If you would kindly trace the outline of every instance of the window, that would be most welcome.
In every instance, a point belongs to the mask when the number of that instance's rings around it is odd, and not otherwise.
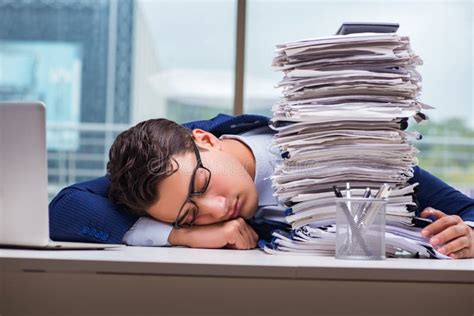
[[[237,44],[237,30],[245,29],[244,112],[271,115],[271,107],[280,95],[274,87],[283,76],[271,68],[275,44],[304,38],[334,34],[343,21],[380,21],[401,23],[399,33],[409,35],[414,49],[426,63],[419,69],[424,79],[421,100],[438,108],[427,113],[433,119],[426,124],[411,127],[424,133],[424,139],[416,144],[422,150],[419,156],[421,166],[474,196],[474,135],[473,26],[474,4],[469,0],[447,1],[350,1],[188,0],[0,0],[0,100],[25,99],[39,99],[47,104],[47,135],[50,197],[66,185],[104,175],[109,148],[118,133],[139,121],[155,117],[166,117],[181,123],[188,121],[209,118],[219,113],[233,113],[233,103],[237,98],[234,85],[236,74]],[[246,20],[237,20],[237,12],[245,14]]]
[[[166,117],[181,123],[194,120],[210,118],[220,113],[232,114],[234,79],[236,1],[230,0],[225,1],[211,0],[204,1],[162,0],[158,1],[146,0],[139,0],[135,2],[134,61],[134,84],[133,121],[136,122],[153,117]]]
[[[399,33],[410,37],[413,50],[424,60],[424,65],[418,68],[423,77],[423,89],[420,100],[437,108],[427,112],[431,120],[425,124],[417,125],[413,122],[411,128],[422,132],[425,137],[415,144],[421,151],[419,155],[421,166],[469,194],[474,195],[474,101],[473,97],[474,43],[473,25],[474,5],[472,1],[333,1],[326,0],[316,1],[281,1],[247,0],[247,32],[245,82],[245,111],[271,115],[271,106],[279,97],[279,91],[272,88],[282,77],[282,73],[273,71],[271,65],[276,44],[300,39],[334,34],[342,23],[354,21],[395,22],[400,24]],[[419,17],[423,12],[423,20]]]
[[[220,113],[232,113],[236,1],[57,0],[0,0],[0,100],[27,99],[41,100],[47,104],[47,136],[50,198],[66,185],[104,175],[110,146],[118,133],[138,121],[154,117],[166,117],[181,122],[207,118]]]
[[[103,175],[109,146],[115,135],[129,123],[131,70],[131,40],[133,4],[130,0],[116,2],[100,0],[71,1],[59,0],[54,1],[0,0],[0,99],[34,99],[44,101],[47,105],[47,131],[49,182],[49,192],[51,196],[66,184],[84,180]]]

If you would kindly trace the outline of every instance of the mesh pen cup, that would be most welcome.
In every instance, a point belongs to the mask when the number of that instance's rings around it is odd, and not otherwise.
[[[356,198],[336,198],[336,259],[343,259],[381,260],[385,259],[385,227],[386,199]]]

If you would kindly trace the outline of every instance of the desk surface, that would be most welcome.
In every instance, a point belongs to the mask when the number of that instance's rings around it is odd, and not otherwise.
[[[215,250],[180,248],[124,247],[104,250],[42,250],[0,249],[0,262],[2,269],[9,271],[58,272],[67,272],[117,274],[199,276],[298,279],[390,281],[400,281],[474,283],[474,259],[462,260],[395,259],[379,261],[338,260],[332,257],[327,257],[292,255],[283,256],[269,255],[259,250],[242,251],[238,250]]]

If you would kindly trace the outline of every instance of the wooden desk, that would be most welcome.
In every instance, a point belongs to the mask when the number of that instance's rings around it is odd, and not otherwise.
[[[383,261],[355,261],[337,260],[331,257],[297,256],[272,256],[257,250],[248,251],[169,248],[126,247],[121,249],[90,251],[79,250],[68,251],[0,249],[0,314],[4,316],[30,314],[37,315],[53,314],[62,315],[116,315],[120,314],[147,315],[155,314],[166,315],[292,315],[296,314],[318,315],[474,315],[474,259],[455,260],[390,259]]]

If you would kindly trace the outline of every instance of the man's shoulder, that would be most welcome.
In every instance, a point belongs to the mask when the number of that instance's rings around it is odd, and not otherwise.
[[[233,116],[224,114],[220,114],[209,120],[204,120],[189,122],[182,125],[190,129],[194,129],[198,128],[210,132],[218,137],[224,134],[241,134],[261,127],[268,126],[269,118],[265,116],[253,114],[245,114],[237,116]]]

